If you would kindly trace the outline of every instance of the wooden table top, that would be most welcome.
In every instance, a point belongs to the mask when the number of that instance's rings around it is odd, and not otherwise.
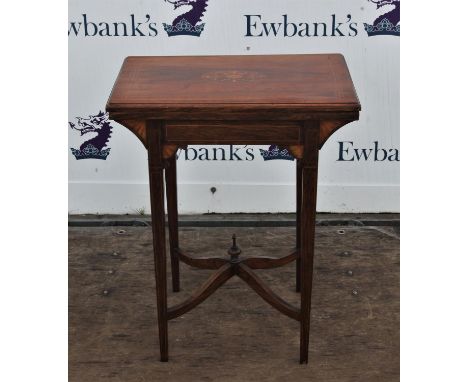
[[[129,113],[141,111],[166,112],[176,112],[182,110],[186,113],[193,111],[206,111],[213,108],[256,109],[280,109],[286,112],[295,110],[328,112],[359,112],[360,106],[344,57],[340,54],[312,54],[308,55],[181,56],[177,57],[154,56],[126,57],[106,107],[110,114]]]

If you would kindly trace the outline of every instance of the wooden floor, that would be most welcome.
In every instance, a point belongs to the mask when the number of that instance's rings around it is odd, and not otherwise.
[[[196,309],[169,323],[169,345],[170,359],[168,363],[159,363],[151,236],[150,228],[138,227],[116,227],[86,228],[69,228],[69,382],[137,381],[258,381],[395,382],[399,380],[399,236],[393,227],[345,227],[317,226],[315,267],[312,303],[310,354],[308,365],[299,365],[299,326],[297,322],[281,315],[263,301],[240,279],[234,278]],[[201,256],[225,254],[229,247],[231,234],[236,232],[243,256],[267,254],[269,248],[275,248],[278,256],[285,255],[295,242],[294,228],[181,228],[181,247]],[[275,291],[292,303],[298,304],[299,299],[294,290],[295,266],[291,264],[283,268],[258,272]],[[204,281],[212,272],[192,269],[181,264],[181,293],[169,295],[170,306],[189,296],[189,292]]]

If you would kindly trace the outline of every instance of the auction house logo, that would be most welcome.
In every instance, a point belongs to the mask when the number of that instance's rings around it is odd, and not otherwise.
[[[293,161],[294,157],[291,155],[287,149],[281,149],[276,145],[272,145],[266,150],[260,149],[261,156],[263,157],[264,161],[277,160],[288,160]]]
[[[378,9],[385,6],[389,6],[387,11],[376,19],[371,25],[364,23],[365,29],[369,37],[379,35],[387,35],[400,36],[400,0],[369,0],[376,5]]]
[[[171,24],[162,23],[169,37],[175,36],[186,35],[200,37],[200,36],[204,29],[205,23],[201,23],[203,17],[207,7],[208,0],[163,0],[174,5],[174,11],[182,7],[183,13],[175,18]]]
[[[87,140],[81,145],[79,149],[71,148],[71,151],[77,160],[86,159],[97,159],[106,160],[106,159],[110,152],[110,148],[104,149],[106,146],[112,132],[112,126],[110,125],[108,113],[100,112],[95,115],[91,115],[87,118],[77,117],[77,122],[78,126],[71,122],[68,123],[71,129],[79,131],[81,136],[91,133],[98,133],[92,138]]]

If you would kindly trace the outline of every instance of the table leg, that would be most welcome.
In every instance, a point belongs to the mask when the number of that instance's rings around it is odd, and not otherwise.
[[[149,179],[150,177],[150,194],[152,217],[153,240],[155,271],[157,302],[157,309],[159,333],[160,352],[161,362],[168,362],[168,330],[167,307],[167,287],[166,264],[165,231],[164,188],[164,178],[163,174],[164,170],[163,153],[163,123],[160,121],[154,121],[150,120],[146,122],[146,129],[148,145]]]
[[[301,159],[297,159],[296,162],[296,247],[297,251],[300,251],[301,245],[301,220],[302,198],[302,164]],[[301,278],[301,262],[300,257],[296,261],[296,292],[300,292]]]
[[[172,283],[173,292],[180,292],[179,260],[177,251],[179,247],[178,226],[177,185],[176,155],[174,155],[167,160],[167,165],[165,170],[166,190],[166,197],[167,201],[169,234],[170,252],[171,261]]]
[[[319,123],[315,121],[308,121],[304,127],[304,157],[302,161],[302,197],[301,220],[301,248],[300,252],[301,262],[301,320],[300,343],[300,363],[308,363],[308,358],[309,338],[312,283],[314,251],[315,235],[315,226],[317,183],[319,145]]]

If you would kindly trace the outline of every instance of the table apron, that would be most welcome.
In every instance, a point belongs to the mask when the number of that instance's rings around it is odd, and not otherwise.
[[[265,144],[280,143],[286,145],[293,145],[300,144],[301,140],[301,131],[302,123],[294,121],[212,121],[191,122],[183,121],[166,121],[165,126],[164,142],[170,144]]]

